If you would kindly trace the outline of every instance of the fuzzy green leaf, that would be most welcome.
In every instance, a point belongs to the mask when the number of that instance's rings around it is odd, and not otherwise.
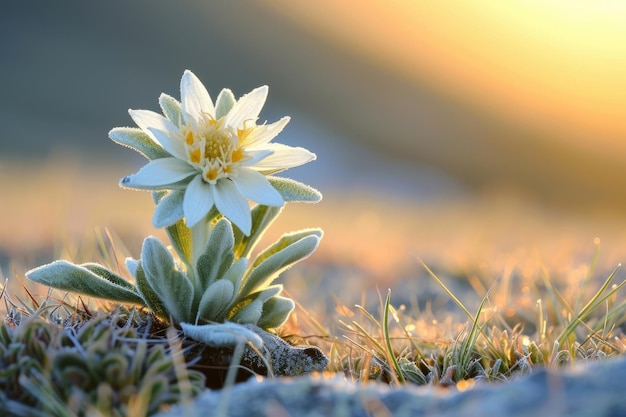
[[[249,236],[247,236],[237,228],[234,230],[235,240],[234,252],[237,258],[247,257],[267,229],[282,211],[283,207],[277,207],[260,205],[256,205],[251,211],[252,225],[251,231]]]
[[[235,298],[235,288],[232,281],[220,279],[209,286],[202,296],[199,304],[196,322],[201,319],[214,322],[222,322],[226,317],[228,309]]]
[[[190,314],[194,292],[192,283],[186,275],[177,269],[173,258],[165,246],[157,239],[153,237],[149,237],[144,240],[142,251],[142,266],[147,280],[151,287],[171,314],[176,322],[190,321]]]
[[[159,96],[159,103],[162,110],[165,116],[172,122],[177,126],[180,127],[182,122],[182,118],[181,105],[176,99],[164,93]]]
[[[170,192],[162,198],[159,201],[155,209],[152,221],[155,228],[160,228],[172,226],[184,217],[183,208],[183,200],[185,192],[184,190],[175,190]]]
[[[264,329],[274,329],[280,327],[287,319],[295,307],[295,303],[291,299],[283,297],[275,296],[266,301],[263,307],[262,315],[256,325]]]
[[[263,314],[263,304],[271,298],[278,295],[283,289],[282,285],[276,285],[265,288],[264,290],[250,294],[240,299],[237,303],[231,310],[229,315],[234,322],[256,324]]]
[[[132,276],[136,278],[136,274],[137,268],[140,263],[141,262],[130,257],[125,258],[125,264],[127,269],[130,273]]]
[[[221,279],[231,281],[233,284],[236,295],[239,291],[243,277],[247,269],[248,263],[248,258],[241,258],[231,266],[229,270],[225,272]]]
[[[262,316],[263,310],[263,300],[254,300],[248,304],[236,313],[231,319],[233,322],[245,324],[256,324]]]
[[[136,268],[135,274],[137,291],[143,299],[146,306],[151,309],[154,314],[161,318],[168,320],[170,319],[170,314],[157,293],[153,290],[146,277],[146,276],[140,261]]]
[[[280,177],[268,176],[267,178],[270,183],[282,196],[285,202],[310,202],[315,203],[322,200],[322,194],[314,188],[307,185],[291,179]]]
[[[279,285],[273,285],[266,288],[262,290],[248,295],[242,299],[241,303],[245,305],[255,300],[259,300],[264,303],[271,298],[278,295],[283,289],[283,285],[277,284]]]
[[[186,227],[185,220],[182,218],[175,223],[165,228],[167,234],[174,249],[179,257],[190,266],[189,261],[192,257],[193,246],[191,233],[189,229]],[[152,195],[154,203],[157,205],[157,209],[162,200],[171,194],[166,191],[154,191]]]
[[[299,231],[283,234],[280,239],[260,253],[256,258],[252,266],[255,267],[277,252],[281,251],[290,245],[308,236],[315,236],[321,239],[323,235],[323,230],[316,228],[312,228],[308,229],[304,229]]]
[[[244,280],[243,287],[239,294],[245,296],[268,285],[282,272],[297,262],[309,256],[318,246],[320,239],[321,231],[308,231],[289,235],[285,235],[274,245],[259,256],[261,263],[257,258],[253,267]],[[302,234],[305,236],[293,241]]]
[[[243,326],[235,323],[227,322],[225,323],[202,325],[196,325],[185,323],[180,324],[183,331],[186,336],[212,347],[233,347],[243,343],[251,342],[257,349],[263,349],[263,341],[260,336]]]
[[[105,279],[115,284],[126,288],[134,292],[134,285],[122,277],[114,273],[103,266],[99,264],[95,263],[85,263],[80,265],[85,268]]]
[[[191,234],[189,229],[186,227],[184,219],[181,219],[173,225],[166,228],[166,232],[174,249],[180,258],[189,263],[192,258],[193,247]]]
[[[143,301],[139,295],[125,285],[119,285],[117,282],[123,278],[117,276],[111,281],[106,279],[116,275],[111,272],[102,277],[85,267],[79,266],[63,260],[59,260],[43,266],[31,270],[26,273],[26,277],[36,282],[62,290],[76,292],[99,298],[102,298],[114,301],[139,304],[143,304]]]
[[[219,94],[216,100],[215,116],[218,120],[229,112],[236,103],[236,99],[233,93],[230,89],[224,88]]]
[[[222,218],[214,226],[210,234],[203,253],[198,259],[197,265],[198,279],[202,292],[219,279],[232,266],[234,259],[233,249],[234,241],[234,236],[231,224],[226,218]]]
[[[141,154],[148,159],[152,160],[166,157],[170,157],[172,156],[158,144],[146,133],[142,130],[138,128],[122,127],[112,129],[109,133],[109,138],[120,145],[131,148]]]

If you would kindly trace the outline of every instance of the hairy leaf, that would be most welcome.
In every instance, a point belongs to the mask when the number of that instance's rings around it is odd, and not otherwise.
[[[176,322],[189,321],[194,292],[192,284],[188,277],[183,273],[177,269],[172,256],[164,245],[157,239],[153,237],[149,237],[144,240],[142,251],[142,266],[147,280],[150,286],[173,317]]]
[[[237,228],[234,230],[235,240],[234,252],[237,258],[247,257],[267,229],[282,211],[284,207],[277,207],[260,205],[256,205],[251,211],[252,225],[251,231],[249,236],[247,236]]]
[[[185,335],[193,339],[212,347],[232,347],[242,343],[250,342],[258,349],[263,349],[263,342],[260,336],[243,326],[232,322],[213,324],[203,325],[196,325],[185,323],[180,324]]]
[[[182,122],[182,118],[181,105],[176,99],[166,94],[161,94],[159,98],[159,103],[162,110],[165,116],[172,122],[177,126],[180,127]]]
[[[235,298],[235,287],[231,281],[222,279],[211,284],[203,294],[199,304],[196,321],[201,319],[214,322],[220,322],[224,320],[228,311],[228,309]]]
[[[294,310],[295,306],[294,302],[290,299],[285,297],[275,296],[266,301],[263,307],[263,312],[261,317],[257,323],[258,326],[264,329],[274,329],[280,327],[287,319],[292,311]]]
[[[245,278],[240,295],[244,297],[258,289],[262,289],[268,285],[283,271],[291,266],[295,263],[309,256],[317,248],[320,239],[321,231],[308,231],[297,234],[284,235],[280,240],[257,258],[252,269]]]
[[[221,278],[226,271],[232,266],[234,259],[233,249],[234,241],[233,229],[230,222],[225,218],[221,218],[214,226],[209,236],[206,246],[202,255],[198,258],[197,265],[198,278],[201,290],[204,291],[217,280]]]
[[[134,290],[134,285],[130,282],[99,264],[95,263],[85,263],[80,265],[81,266],[100,276],[108,281],[126,288],[132,291]]]
[[[166,157],[170,157],[172,156],[158,144],[146,133],[142,130],[138,128],[122,127],[112,129],[109,133],[109,138],[120,145],[131,148],[141,154],[148,159],[152,160]]]
[[[183,190],[175,190],[170,192],[162,198],[159,201],[155,209],[152,221],[155,228],[160,228],[172,226],[184,217],[182,202],[184,197],[185,191]]]
[[[245,324],[248,323],[252,324],[256,324],[262,316],[263,310],[263,300],[254,300],[248,304],[236,313],[231,319],[233,322]]]
[[[111,281],[106,278],[116,275],[111,272],[104,277],[97,274],[85,267],[79,266],[63,260],[59,260],[46,265],[41,266],[26,273],[26,277],[36,282],[62,290],[76,292],[99,298],[103,298],[114,301],[143,304],[143,300],[137,293],[130,289],[125,285],[123,286],[115,282],[122,278],[118,277]]]
[[[280,177],[268,176],[267,178],[272,186],[281,194],[285,202],[318,202],[322,200],[322,194],[317,190],[312,187],[291,179]]]
[[[170,313],[162,301],[157,293],[153,290],[146,277],[146,276],[140,261],[137,266],[135,275],[136,281],[136,287],[137,291],[141,296],[144,301],[144,304],[152,310],[154,314],[161,318],[169,321],[170,317]]]

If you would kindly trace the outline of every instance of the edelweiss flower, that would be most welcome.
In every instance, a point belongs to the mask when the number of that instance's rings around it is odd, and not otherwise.
[[[193,73],[186,70],[181,81],[181,103],[162,93],[160,100],[166,117],[148,110],[129,110],[130,115],[137,125],[169,155],[152,160],[135,174],[121,180],[121,185],[128,188],[154,190],[174,190],[160,201],[155,212],[154,222],[157,227],[167,226],[185,216],[187,227],[192,227],[206,216],[213,206],[246,234],[250,234],[251,224],[250,210],[247,199],[268,206],[283,206],[284,200],[265,176],[315,160],[315,155],[306,149],[269,142],[279,133],[289,121],[289,117],[284,117],[276,123],[257,125],[258,116],[265,102],[268,91],[267,86],[259,87],[237,100],[229,89],[222,90],[214,104],[205,87]],[[116,140],[116,128],[110,132],[111,139]]]

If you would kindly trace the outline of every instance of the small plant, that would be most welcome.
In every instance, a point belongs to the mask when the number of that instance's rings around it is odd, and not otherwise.
[[[148,416],[163,410],[164,406],[179,403],[182,398],[195,396],[205,388],[204,376],[199,372],[176,366],[175,356],[183,353],[176,349],[177,340],[171,345],[140,335],[136,326],[127,320],[126,325],[122,326],[116,320],[101,313],[94,317],[83,314],[71,323],[60,323],[43,318],[43,307],[29,317],[22,317],[19,324],[8,320],[0,325],[0,414],[12,416],[50,416],[61,417],[94,415],[111,416]]]
[[[222,90],[214,104],[203,84],[191,71],[185,71],[181,83],[181,102],[163,93],[159,100],[164,115],[145,110],[129,110],[130,115],[140,128],[115,128],[109,134],[112,140],[137,151],[149,159],[149,163],[136,173],[121,180],[122,187],[152,191],[156,207],[153,218],[153,226],[166,228],[173,253],[158,238],[145,238],[140,259],[127,258],[126,266],[134,280],[129,280],[97,263],[74,264],[62,259],[29,271],[26,275],[31,280],[53,287],[119,302],[145,306],[160,318],[180,326],[186,334],[211,346],[230,346],[249,340],[259,347],[261,338],[240,324],[253,324],[265,329],[278,328],[295,307],[292,300],[281,296],[282,285],[273,283],[280,273],[313,252],[322,236],[321,229],[309,229],[286,234],[250,261],[250,255],[261,236],[280,213],[285,202],[301,201],[314,202],[321,200],[321,194],[311,187],[273,174],[315,160],[315,155],[304,149],[270,142],[290,120],[286,116],[276,123],[257,125],[256,121],[267,96],[268,87],[260,87],[237,100],[229,89]],[[248,200],[258,203],[250,210]]]
[[[446,324],[438,323],[442,316],[435,316],[429,321],[422,312],[413,318],[393,307],[390,302],[391,291],[381,303],[380,320],[361,306],[356,306],[362,319],[354,319],[355,313],[341,304],[337,309],[343,317],[351,320],[340,319],[347,342],[332,344],[330,351],[330,370],[344,373],[352,379],[363,380],[373,379],[393,384],[411,383],[421,385],[434,384],[446,386],[455,385],[460,389],[471,387],[475,381],[505,381],[512,377],[530,372],[533,367],[558,367],[578,361],[594,360],[626,352],[624,330],[626,302],[617,302],[617,292],[626,285],[626,281],[612,285],[619,267],[612,272],[597,289],[589,294],[575,292],[575,297],[566,297],[563,290],[547,277],[543,287],[536,288],[534,295],[538,300],[535,310],[527,312],[521,307],[514,318],[537,316],[537,320],[509,322],[510,309],[489,306],[493,294],[499,290],[510,292],[512,288],[504,288],[498,280],[485,292],[474,315],[431,269],[422,263],[427,273],[453,301],[468,321],[464,324],[452,322],[449,310],[440,313],[448,318]],[[547,315],[541,298],[551,299],[553,314]],[[587,288],[592,275],[591,271],[581,286]],[[456,336],[448,337],[443,330],[456,332]],[[577,288],[582,283],[570,282]]]

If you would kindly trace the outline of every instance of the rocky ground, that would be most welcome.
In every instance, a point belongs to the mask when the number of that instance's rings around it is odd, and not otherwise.
[[[178,406],[159,416],[166,417],[206,415],[206,410],[214,410],[216,414],[230,417],[283,416],[311,417],[318,416],[424,416],[428,417],[493,416],[519,417],[526,416],[581,416],[609,417],[626,416],[626,381],[623,377],[626,373],[626,359],[615,359],[581,364],[567,369],[555,370],[536,369],[530,374],[502,384],[477,384],[472,388],[461,392],[455,388],[420,387],[409,386],[394,388],[379,384],[360,385],[345,381],[342,377],[311,377],[252,380],[236,385],[229,390],[207,391],[186,407]]]

